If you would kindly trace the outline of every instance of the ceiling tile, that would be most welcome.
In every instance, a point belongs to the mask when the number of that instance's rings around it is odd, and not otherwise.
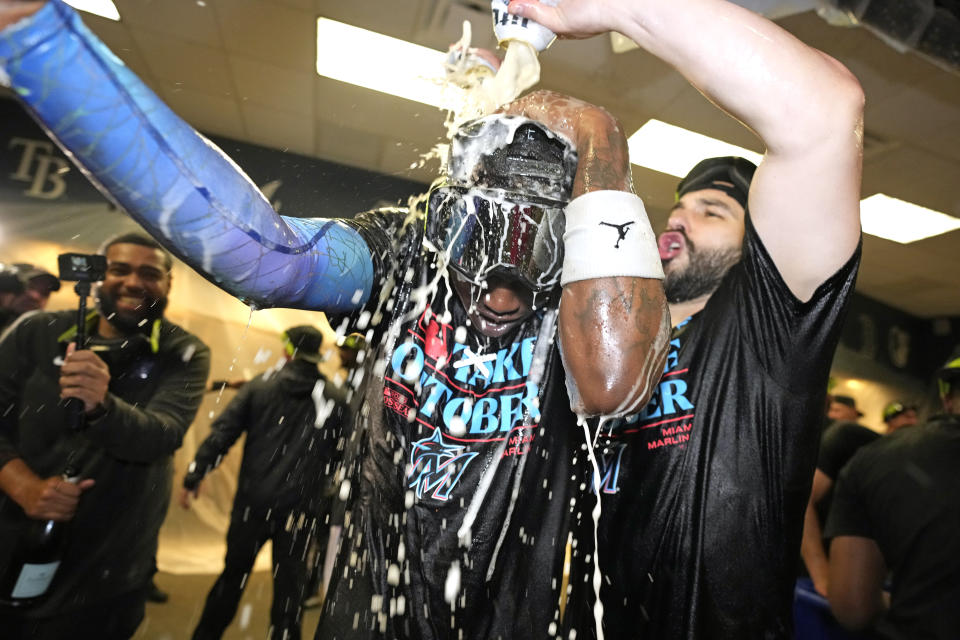
[[[904,87],[884,100],[874,101],[868,99],[865,118],[870,130],[888,138],[899,139],[944,155],[960,161],[960,149],[957,144],[960,139],[960,117],[957,112],[960,101],[960,78],[950,78],[957,87],[956,96],[944,90],[933,92],[929,90],[939,86],[938,82],[926,83],[921,86]],[[912,117],[918,113],[924,113],[922,118]]]
[[[864,197],[878,193],[882,193],[955,216],[960,217],[960,165],[956,162],[909,145],[902,145],[893,150],[878,154],[865,161],[862,193]]]
[[[292,151],[305,155],[314,155],[314,125],[312,116],[279,111],[251,103],[247,101],[240,106],[249,140],[257,144],[284,151]]]
[[[181,117],[197,129],[205,132],[241,140],[248,140],[237,102],[230,98],[215,96],[165,82],[158,92],[167,105]]]
[[[314,8],[314,0],[268,0],[271,2],[306,11],[313,12]]]
[[[133,36],[144,56],[152,74],[160,79],[188,88],[219,96],[230,96],[235,94],[227,59],[221,50],[201,45],[173,39],[138,29],[133,29]]]
[[[323,77],[317,76],[315,80],[315,116],[322,121],[371,133],[400,138],[421,140],[425,144],[433,144],[445,135],[443,126],[444,114],[437,108]]]
[[[95,33],[113,53],[123,61],[129,69],[139,76],[151,74],[149,67],[141,53],[139,46],[132,37],[127,24],[106,20],[101,20],[95,26]]]
[[[654,117],[668,123],[686,128],[701,134],[716,138],[760,153],[764,152],[762,144],[758,138],[740,122],[720,110],[689,84],[675,99],[655,113]]]
[[[315,0],[315,12],[319,15],[386,35],[411,41],[419,25],[425,25],[432,15],[428,10],[431,6],[441,8],[447,2],[422,2],[418,0],[364,0],[360,2],[343,2],[339,0]],[[460,24],[449,36],[451,40],[441,45],[445,49],[447,44],[460,38]]]
[[[638,49],[613,56],[610,61],[615,73],[609,77],[607,89],[623,104],[631,106],[638,114],[643,114],[642,121],[636,123],[637,128],[649,118],[651,114],[662,110],[682,94],[690,89],[689,83],[670,66],[644,51]]]
[[[316,26],[314,12],[293,9],[288,6],[255,0],[207,0],[215,4],[226,48],[231,53],[259,59],[278,66],[308,72],[316,67]]]
[[[292,113],[313,116],[313,91],[314,73],[286,69],[252,59],[235,55],[228,58],[240,100],[244,102],[250,102]]]
[[[318,150],[321,157],[328,160],[351,166],[363,168],[377,167],[379,164],[383,142],[380,136],[346,127],[325,127],[318,139]]]
[[[862,46],[871,44],[877,39],[865,29],[857,28],[833,27],[829,25],[814,11],[808,11],[777,20],[777,23],[786,29],[802,41],[814,47],[831,54],[835,57],[847,55]]]
[[[192,0],[115,0],[123,23],[183,40],[214,47],[222,46],[215,14],[212,8],[209,4]]]

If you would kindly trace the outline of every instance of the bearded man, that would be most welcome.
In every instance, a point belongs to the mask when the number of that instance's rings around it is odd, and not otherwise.
[[[0,342],[0,408],[0,503],[0,572],[9,572],[18,536],[35,521],[71,521],[61,562],[39,601],[23,607],[0,609],[0,624],[9,638],[131,637],[144,615],[144,603],[153,573],[158,532],[169,504],[172,481],[172,457],[198,409],[209,370],[209,350],[199,339],[163,318],[170,290],[172,258],[151,238],[138,234],[124,234],[106,242],[102,251],[107,259],[106,277],[95,292],[98,309],[86,316],[86,349],[76,349],[76,314],[72,311],[28,313],[21,317]],[[71,429],[72,415],[65,400],[72,398],[82,402],[83,429]],[[72,483],[61,476],[69,465],[80,477]]]

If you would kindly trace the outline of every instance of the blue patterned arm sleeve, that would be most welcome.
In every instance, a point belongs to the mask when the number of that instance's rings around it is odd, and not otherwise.
[[[228,157],[173,113],[84,26],[74,11],[58,0],[52,0],[35,15],[0,32],[0,80],[10,85],[29,109],[87,176],[170,250],[222,288],[246,302],[260,307],[281,306],[345,313],[362,305],[369,297],[373,279],[372,255],[356,230],[336,220],[279,216],[253,183]]]

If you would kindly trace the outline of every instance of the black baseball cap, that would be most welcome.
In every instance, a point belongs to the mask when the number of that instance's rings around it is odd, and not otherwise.
[[[937,371],[936,376],[939,390],[941,398],[945,398],[951,391],[954,385],[960,382],[960,350],[958,348],[943,366]]]
[[[856,404],[855,399],[850,396],[842,395],[831,395],[831,401],[840,403],[845,405],[853,409],[857,412],[858,416],[863,416],[864,414],[857,408]]]
[[[704,189],[717,189],[726,193],[733,198],[746,210],[747,206],[749,187],[757,167],[750,161],[740,157],[732,156],[725,156],[706,159],[698,163],[680,182],[677,187],[676,200],[687,193]]]
[[[307,325],[300,325],[289,328],[283,332],[282,337],[288,355],[293,358],[313,363],[319,363],[324,359],[320,352],[323,345],[323,334],[313,326]]]
[[[882,418],[884,422],[888,422],[894,418],[910,410],[916,411],[917,407],[914,405],[902,403],[898,401],[889,403],[885,406],[882,412]]]
[[[35,282],[44,286],[51,292],[60,290],[61,284],[60,280],[47,270],[29,263],[14,263],[0,266],[0,292],[7,293],[22,293],[28,285]]]

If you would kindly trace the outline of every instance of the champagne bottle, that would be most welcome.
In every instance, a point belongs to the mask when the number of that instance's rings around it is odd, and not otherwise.
[[[9,562],[0,580],[0,604],[20,608],[36,603],[48,592],[61,562],[69,522],[50,520],[36,520],[27,517],[19,507],[8,498],[3,519],[11,519],[7,516],[14,511],[19,512],[19,531],[9,556]],[[79,474],[75,468],[68,466],[62,475],[65,481],[75,483],[79,480]]]

